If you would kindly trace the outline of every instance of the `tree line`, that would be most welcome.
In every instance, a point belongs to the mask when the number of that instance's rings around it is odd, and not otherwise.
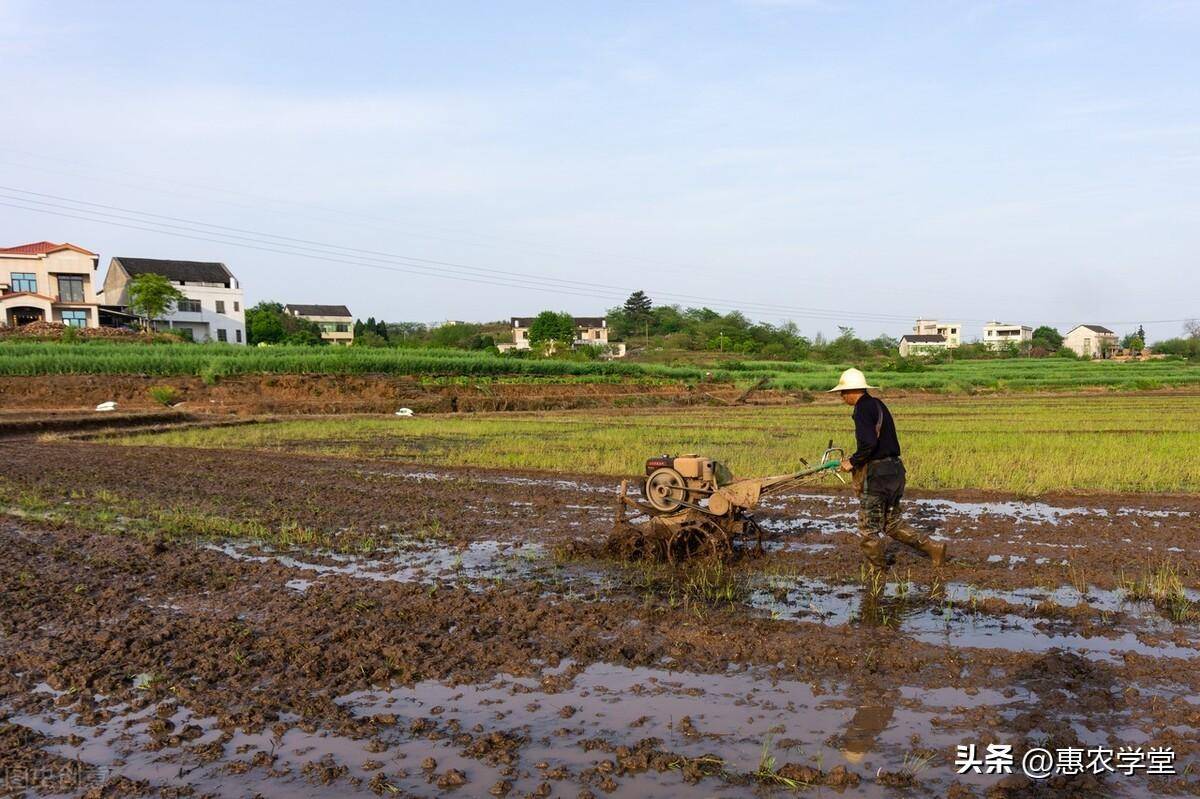
[[[609,309],[605,315],[611,341],[625,341],[628,347],[645,353],[679,351],[726,354],[772,360],[810,360],[842,363],[898,358],[899,339],[886,335],[862,339],[851,326],[838,326],[838,335],[828,338],[818,332],[810,337],[803,335],[795,323],[772,324],[752,321],[739,311],[719,312],[710,308],[655,304],[644,291],[635,291],[622,305]],[[483,323],[457,322],[434,325],[417,322],[389,322],[371,317],[354,321],[355,346],[374,347],[452,348],[494,352],[498,343],[512,342],[510,323],[503,321]],[[246,311],[247,342],[323,345],[318,325],[288,314],[278,302],[262,302]],[[1013,357],[1075,357],[1073,352],[1063,346],[1063,334],[1049,325],[1035,328],[1031,342],[994,351],[981,343],[966,343],[954,350],[931,355],[926,361]],[[533,317],[529,338],[538,353],[546,350],[535,346],[550,341],[566,344],[575,338],[574,318],[567,312],[546,310]],[[1184,336],[1155,343],[1155,352],[1200,360],[1200,323],[1192,322],[1185,326]],[[1140,326],[1122,337],[1120,347],[1138,352],[1146,346],[1145,330]],[[559,357],[570,357],[570,346],[554,348]]]

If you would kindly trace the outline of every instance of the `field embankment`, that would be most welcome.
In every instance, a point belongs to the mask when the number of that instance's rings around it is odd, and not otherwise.
[[[0,377],[0,405],[7,410],[89,410],[103,401],[116,401],[121,410],[148,410],[162,407],[150,390],[167,386],[181,411],[210,414],[390,414],[404,406],[420,413],[531,411],[549,409],[636,407],[664,405],[721,404],[734,401],[744,390],[731,383],[691,384],[682,382],[631,378],[577,379],[529,378],[493,380],[435,379],[391,375],[249,374],[208,381],[196,376],[176,376],[66,374],[31,377]],[[755,391],[755,402],[794,402],[795,392]]]

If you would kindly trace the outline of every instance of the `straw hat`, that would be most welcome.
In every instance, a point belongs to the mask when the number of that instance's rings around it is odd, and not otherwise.
[[[851,368],[844,371],[841,375],[838,383],[834,388],[829,390],[827,393],[839,392],[853,390],[862,390],[876,388],[867,384],[865,376],[861,370],[855,368]]]

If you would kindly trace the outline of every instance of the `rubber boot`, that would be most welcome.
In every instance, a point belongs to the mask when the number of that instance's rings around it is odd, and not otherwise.
[[[882,537],[874,536],[865,536],[860,539],[860,546],[865,557],[871,566],[884,571],[887,567],[886,550],[886,542]]]
[[[923,538],[915,531],[906,525],[897,525],[894,529],[889,531],[889,535],[896,540],[913,548],[923,553],[931,559],[933,565],[940,567],[945,564],[946,546],[941,542],[935,542],[928,538]]]
[[[946,544],[943,542],[937,542],[927,539],[921,545],[921,549],[931,558],[932,564],[936,567],[940,567],[945,564],[946,554]]]

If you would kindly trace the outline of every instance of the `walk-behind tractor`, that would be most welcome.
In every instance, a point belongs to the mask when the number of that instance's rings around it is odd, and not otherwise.
[[[762,530],[751,513],[762,497],[795,487],[828,474],[842,476],[837,470],[845,452],[830,442],[816,467],[801,459],[805,468],[793,473],[768,477],[736,479],[724,465],[713,459],[693,454],[654,457],[647,460],[640,499],[629,495],[629,480],[622,480],[613,534],[608,547],[614,555],[629,560],[654,560],[673,564],[696,557],[726,560],[733,557],[737,540],[755,539],[755,554],[762,554]],[[637,512],[630,518],[630,509]]]

